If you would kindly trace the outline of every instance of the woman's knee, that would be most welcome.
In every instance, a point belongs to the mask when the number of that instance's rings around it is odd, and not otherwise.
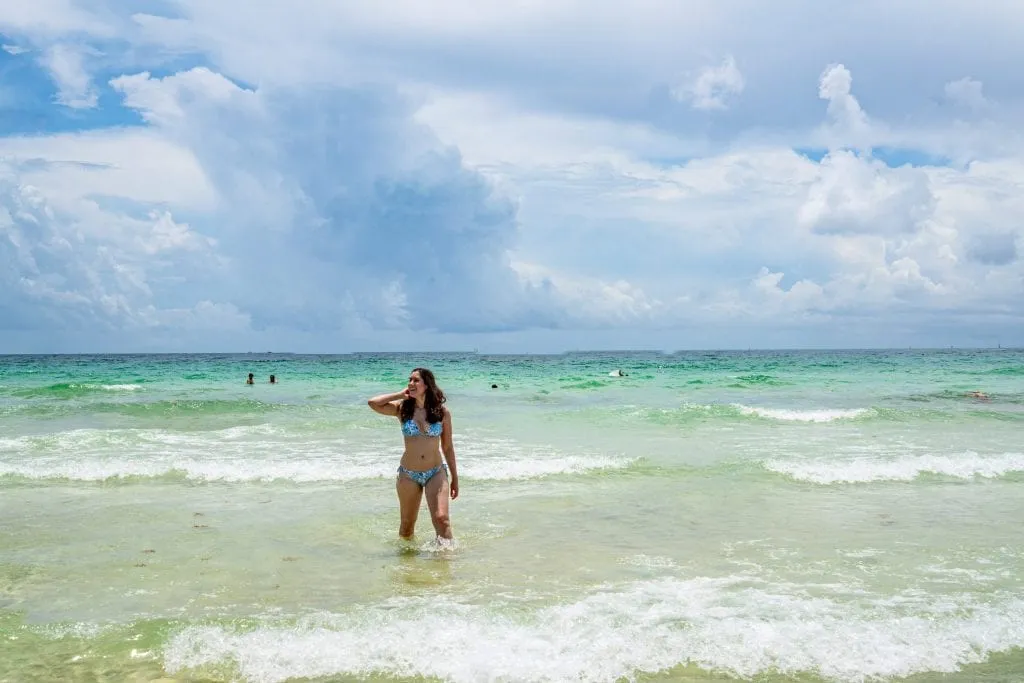
[[[446,512],[439,512],[432,515],[432,521],[435,527],[447,527],[450,523],[449,514]]]
[[[415,527],[415,522],[408,522],[404,520],[400,522],[399,531],[399,536],[403,538],[410,538],[413,536]]]

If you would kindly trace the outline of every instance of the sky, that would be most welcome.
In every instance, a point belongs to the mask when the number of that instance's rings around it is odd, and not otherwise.
[[[860,348],[1024,346],[1024,70],[1024,5],[1017,0],[958,1],[708,0],[518,0],[514,2],[330,0],[0,0],[0,353],[466,351],[505,353],[599,349]]]

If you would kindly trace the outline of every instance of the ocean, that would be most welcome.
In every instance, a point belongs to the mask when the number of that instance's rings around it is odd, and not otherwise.
[[[685,681],[1023,681],[1024,661],[1024,350],[953,350],[574,353],[530,356],[466,354],[0,356],[0,681]],[[402,389],[411,368],[430,367],[449,398],[462,491],[451,509],[456,548],[438,547],[424,506],[413,543],[399,541],[394,476],[403,445],[397,421],[369,411],[367,397]]]

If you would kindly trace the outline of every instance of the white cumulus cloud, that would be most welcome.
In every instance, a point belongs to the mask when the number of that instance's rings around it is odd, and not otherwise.
[[[980,81],[967,77],[946,83],[944,87],[944,93],[947,99],[953,103],[971,110],[981,111],[990,105],[983,92],[983,85]]]
[[[92,84],[91,77],[84,65],[85,51],[82,47],[63,44],[55,44],[47,49],[41,58],[42,64],[49,70],[58,89],[57,100],[62,105],[76,109],[96,107],[98,100],[98,96]]]
[[[703,67],[694,79],[684,85],[673,88],[672,94],[677,100],[688,101],[695,110],[721,110],[727,108],[731,100],[743,92],[745,85],[744,77],[740,71],[733,56],[729,55],[718,65]]]
[[[840,145],[864,146],[870,126],[869,119],[852,92],[852,84],[853,80],[851,72],[842,64],[833,64],[826,68],[819,80],[819,97],[828,102],[828,115]]]

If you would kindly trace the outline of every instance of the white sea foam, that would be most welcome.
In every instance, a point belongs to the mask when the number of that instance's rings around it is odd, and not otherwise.
[[[395,473],[393,467],[389,468],[382,463],[368,465],[340,459],[302,460],[214,460],[185,457],[164,457],[146,459],[70,460],[63,458],[39,458],[29,463],[12,463],[0,461],[0,475],[15,476],[31,479],[62,479],[76,481],[96,482],[129,477],[154,478],[179,474],[190,480],[213,482],[289,481],[299,483],[334,481],[347,481],[380,477]]]
[[[279,433],[279,428],[269,424],[239,426],[209,431],[186,432],[157,429],[77,429],[41,435],[27,435],[11,438],[0,438],[0,454],[21,454],[51,451],[64,453],[69,452],[108,452],[114,449],[130,448],[136,451],[161,450],[177,447],[202,450],[223,447],[225,443],[242,439]],[[249,446],[260,447],[259,441]]]
[[[138,459],[113,458],[106,460],[91,460],[60,458],[37,458],[30,462],[15,463],[0,461],[0,476],[15,476],[30,479],[59,479],[94,482],[133,477],[152,478],[175,475],[181,475],[190,480],[213,482],[253,482],[287,481],[297,483],[348,481],[396,476],[396,462],[394,458],[359,455],[292,459],[199,459],[185,456]],[[468,480],[526,480],[558,475],[579,474],[628,467],[630,460],[567,458],[539,461],[501,461],[460,464],[459,475]]]
[[[311,439],[304,435],[290,434],[278,427],[265,424],[202,432],[186,432],[152,429],[103,430],[85,429],[46,435],[0,439],[0,474],[33,479],[62,479],[76,481],[100,481],[131,477],[151,478],[176,475],[192,480],[213,482],[288,481],[297,483],[347,481],[395,476],[399,453],[391,440],[373,438],[351,441],[341,438]],[[460,475],[468,480],[526,480],[559,475],[581,474],[627,467],[636,460],[596,454],[567,454],[552,447],[527,445],[508,440],[466,438],[460,445]]]
[[[73,383],[66,385],[69,389],[78,389],[110,391],[136,391],[142,389],[142,385],[130,383],[113,384]]]
[[[871,409],[866,408],[850,409],[821,409],[801,410],[768,408],[738,404],[732,405],[744,415],[751,415],[774,420],[804,422],[830,422],[838,420],[858,418],[870,413]]]
[[[861,681],[877,677],[901,677],[923,672],[954,672],[967,664],[983,661],[990,653],[1024,645],[1024,601],[1009,595],[993,596],[992,602],[981,602],[967,595],[932,597],[917,592],[873,601],[864,597],[855,602],[806,595],[799,587],[769,586],[731,579],[660,579],[601,590],[572,603],[532,610],[510,612],[453,599],[397,598],[342,614],[321,614],[292,623],[268,622],[252,631],[220,626],[189,626],[171,638],[164,649],[164,667],[173,674],[208,666],[232,666],[244,681],[263,683],[338,675],[359,676],[435,677],[446,681],[607,681],[687,664],[748,679],[770,671],[792,676],[809,672],[836,681]],[[407,646],[425,633],[444,633],[444,637],[431,643],[429,656]]]
[[[632,556],[623,558],[619,561],[623,564],[630,565],[646,569],[658,570],[671,569],[677,569],[678,567],[674,561],[670,558],[659,556],[652,556],[644,554],[639,554]]]
[[[770,471],[786,475],[798,480],[820,484],[863,483],[881,481],[912,481],[925,473],[962,479],[985,478],[997,478],[1015,472],[1024,472],[1024,453],[1005,453],[997,455],[981,455],[970,451],[956,455],[936,455],[930,454],[892,458],[870,457],[794,460],[769,459],[762,462],[762,466]]]
[[[595,456],[565,456],[529,460],[517,459],[496,459],[489,462],[471,461],[459,466],[459,471],[471,479],[516,480],[533,479],[557,475],[582,474],[605,470],[618,470],[631,466],[637,459],[631,459]]]

